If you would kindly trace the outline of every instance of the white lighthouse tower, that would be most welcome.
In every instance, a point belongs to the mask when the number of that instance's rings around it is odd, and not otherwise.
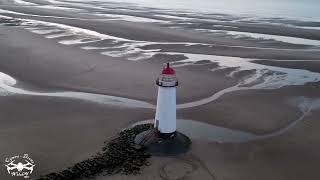
[[[190,149],[191,144],[191,140],[185,135],[177,131],[176,108],[176,88],[178,85],[178,81],[176,77],[175,71],[171,68],[168,62],[162,71],[156,82],[159,88],[158,89],[157,106],[154,124],[154,128],[144,131],[137,135],[134,140],[136,144],[145,148],[147,152],[153,155],[158,155],[162,156],[171,155],[177,155],[185,153]]]
[[[168,62],[164,68],[163,68],[162,72],[158,78],[156,82],[156,84],[159,86],[158,91],[157,104],[154,127],[159,130],[161,134],[166,136],[166,135],[170,136],[176,132],[176,88],[178,85],[178,81],[175,74],[175,71],[171,68],[169,63]]]

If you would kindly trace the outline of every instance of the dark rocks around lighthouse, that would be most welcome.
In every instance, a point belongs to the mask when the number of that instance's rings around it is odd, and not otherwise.
[[[159,129],[155,129],[150,129],[141,133],[137,135],[134,141],[137,145],[144,147],[146,151],[152,155],[157,156],[174,156],[186,153],[190,150],[191,143],[192,143],[190,139],[185,135],[177,131],[173,133],[167,134],[160,133]]]
[[[58,172],[51,173],[41,177],[38,179],[45,180],[71,180],[76,179],[89,178],[93,177],[97,175],[110,175],[118,173],[129,174],[138,174],[143,166],[145,166],[148,164],[147,160],[151,157],[150,154],[144,151],[144,148],[134,143],[134,139],[136,135],[152,128],[152,125],[148,124],[144,124],[142,125],[138,125],[130,129],[127,129],[119,133],[119,136],[107,143],[102,152],[91,158],[84,161],[78,163],[73,166],[66,169],[62,171]]]

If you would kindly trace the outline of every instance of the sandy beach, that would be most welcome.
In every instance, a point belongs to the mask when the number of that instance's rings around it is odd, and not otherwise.
[[[320,32],[317,28],[320,22],[272,18],[268,19],[250,18],[236,15],[195,13],[143,7],[118,3],[31,0],[23,1],[0,0],[0,160],[19,154],[28,153],[37,164],[30,179],[36,179],[45,174],[64,169],[76,163],[89,158],[100,151],[105,142],[116,136],[121,130],[135,123],[154,118],[157,92],[156,80],[164,63],[169,61],[175,69],[180,83],[177,89],[177,119],[187,122],[202,123],[194,128],[191,124],[184,130],[193,141],[191,151],[178,157],[152,157],[149,165],[138,175],[126,175],[98,176],[94,178],[98,180],[117,179],[171,179],[258,180],[318,180],[320,175],[317,169],[319,161],[320,136],[317,132],[320,127],[318,120],[320,113]],[[6,180],[17,179],[8,174],[5,166],[0,165],[0,179]],[[234,132],[235,138],[226,138],[228,132]],[[208,126],[205,132],[196,128]],[[218,129],[221,135],[209,127]],[[246,138],[239,141],[244,133]]]

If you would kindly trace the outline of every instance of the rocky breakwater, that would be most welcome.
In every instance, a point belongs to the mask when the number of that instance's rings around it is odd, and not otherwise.
[[[39,180],[71,180],[76,179],[91,178],[97,175],[110,175],[118,173],[129,174],[138,174],[143,166],[146,166],[148,163],[147,159],[151,157],[142,147],[135,144],[134,139],[136,135],[153,127],[151,124],[145,124],[143,125],[138,125],[130,129],[125,130],[120,132],[118,137],[106,143],[106,146],[102,150],[102,152],[89,159],[83,161],[78,163],[73,166],[59,172],[54,172],[40,177]]]

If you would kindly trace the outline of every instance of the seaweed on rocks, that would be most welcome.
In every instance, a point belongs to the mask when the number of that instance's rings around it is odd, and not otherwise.
[[[151,156],[149,153],[145,152],[144,148],[134,143],[135,136],[144,131],[148,130],[152,128],[152,124],[145,124],[141,125],[138,125],[130,129],[127,129],[120,132],[118,137],[109,141],[106,145],[102,150],[102,152],[96,155],[91,158],[78,163],[66,169],[59,172],[54,172],[40,177],[39,180],[70,180],[88,178],[92,178],[100,174],[106,175],[110,175],[118,173],[127,174],[125,175],[134,174],[138,174],[143,166],[149,165],[147,161]]]

